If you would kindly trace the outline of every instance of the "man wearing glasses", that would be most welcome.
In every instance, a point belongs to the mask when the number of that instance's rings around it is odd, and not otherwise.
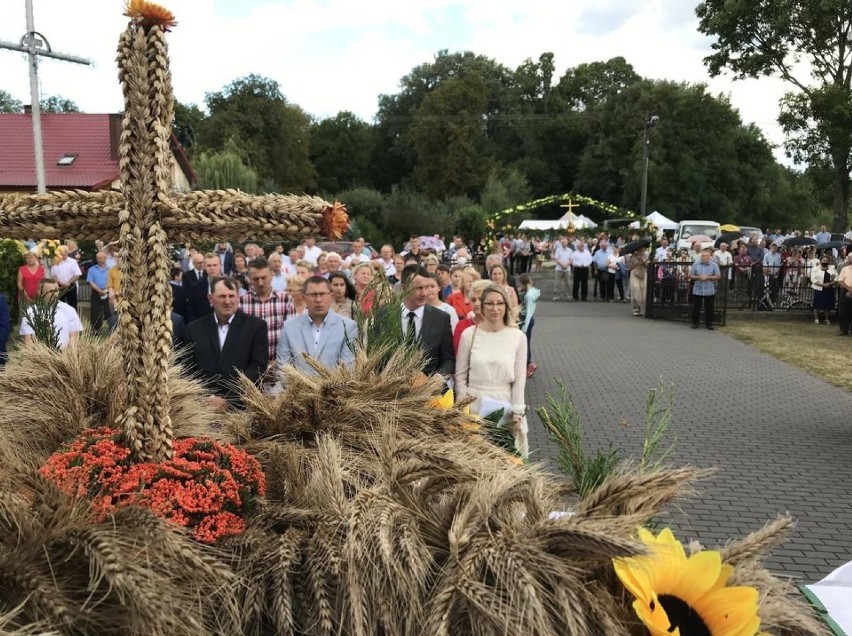
[[[358,336],[356,322],[330,311],[332,300],[330,284],[328,280],[320,276],[312,276],[306,280],[303,288],[307,312],[285,321],[277,346],[276,361],[280,368],[290,365],[301,371],[316,376],[316,370],[306,361],[306,355],[323,366],[331,368],[340,364],[350,367],[354,364],[354,349]]]

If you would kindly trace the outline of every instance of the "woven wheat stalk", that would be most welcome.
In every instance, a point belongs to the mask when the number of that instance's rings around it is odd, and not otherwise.
[[[186,194],[172,193],[170,138],[173,115],[173,99],[165,34],[175,23],[171,12],[143,0],[131,0],[126,11],[131,20],[119,39],[117,59],[125,106],[119,143],[120,192],[59,191],[40,195],[0,195],[0,224],[6,237],[67,236],[78,239],[119,238],[121,251],[122,294],[118,304],[118,337],[128,389],[120,398],[118,421],[137,460],[155,461],[171,457],[173,436],[167,378],[171,343],[171,297],[168,243],[209,238],[243,240],[288,239],[319,233],[336,239],[349,227],[345,207],[338,203],[331,204],[317,197],[273,194],[255,196],[236,191],[199,191]]]

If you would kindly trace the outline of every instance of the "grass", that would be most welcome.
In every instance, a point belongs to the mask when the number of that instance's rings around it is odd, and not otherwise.
[[[729,313],[727,325],[721,330],[738,340],[810,374],[848,391],[852,391],[852,367],[849,363],[850,348],[852,336],[840,337],[838,327],[833,319],[831,326],[813,324],[813,317],[789,320],[732,319]]]

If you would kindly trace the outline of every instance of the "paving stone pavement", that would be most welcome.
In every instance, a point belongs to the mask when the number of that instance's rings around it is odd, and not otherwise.
[[[640,456],[644,407],[648,390],[662,383],[674,386],[674,419],[670,430],[678,437],[672,464],[719,468],[716,474],[697,484],[699,495],[684,502],[666,518],[682,541],[696,539],[708,548],[745,535],[787,511],[799,521],[790,538],[765,561],[771,570],[793,577],[797,583],[814,582],[852,558],[852,395],[742,344],[720,331],[692,330],[688,324],[649,320],[632,316],[630,304],[590,302],[551,302],[550,278],[541,280],[542,298],[537,309],[532,348],[539,372],[527,383],[527,402],[534,407],[545,404],[546,394],[557,390],[557,380],[564,381],[582,417],[588,450],[615,445],[633,459]],[[529,418],[531,448],[537,460],[554,461],[558,450],[536,415]]]

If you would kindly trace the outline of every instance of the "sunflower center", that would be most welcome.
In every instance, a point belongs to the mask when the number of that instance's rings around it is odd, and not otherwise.
[[[711,632],[698,613],[683,600],[677,597],[670,595],[660,595],[658,599],[670,621],[670,633],[679,628],[681,636],[712,636]]]

